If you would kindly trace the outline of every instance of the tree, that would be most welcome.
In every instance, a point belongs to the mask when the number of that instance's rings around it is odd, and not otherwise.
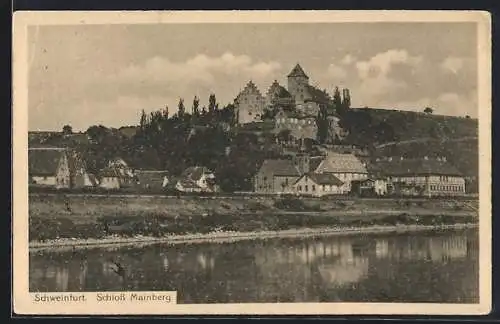
[[[194,116],[198,116],[199,114],[199,100],[197,96],[195,96],[193,100],[192,112]]]
[[[209,101],[208,108],[209,113],[213,113],[216,109],[217,107],[216,98],[215,94],[211,94],[209,97]]]
[[[72,128],[70,125],[64,125],[62,131],[62,132],[64,135],[68,135],[73,133]]]
[[[433,109],[429,107],[427,107],[424,109],[424,113],[431,114],[433,113]]]
[[[344,111],[350,108],[351,106],[351,102],[350,93],[349,89],[343,89],[343,96],[342,103],[341,105]]]
[[[326,105],[320,105],[318,113],[316,120],[317,130],[317,139],[320,144],[324,144],[325,143],[328,136],[329,126],[328,114],[327,107]]]
[[[185,107],[183,101],[183,99],[181,98],[179,99],[178,108],[178,116],[181,117],[184,115],[185,111]]]
[[[145,113],[144,108],[141,112],[140,122],[140,126],[141,130],[144,130],[148,121],[147,122],[147,117]]]
[[[471,117],[468,115],[465,116],[466,119],[470,119]]]
[[[336,110],[337,110],[341,109],[342,105],[342,100],[340,92],[338,87],[336,86],[334,91],[333,100],[333,104]]]

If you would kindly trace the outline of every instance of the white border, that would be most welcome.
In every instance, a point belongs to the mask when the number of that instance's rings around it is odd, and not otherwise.
[[[381,11],[191,11],[175,12],[171,11],[83,12],[15,12],[13,18],[13,179],[13,311],[18,314],[197,314],[250,314],[269,315],[302,314],[306,315],[335,314],[426,315],[460,315],[487,314],[491,309],[491,20],[489,12],[473,11]],[[475,22],[478,27],[478,101],[479,105],[480,201],[480,304],[362,303],[309,303],[176,305],[160,307],[155,303],[133,306],[116,303],[93,307],[89,304],[71,305],[51,305],[34,303],[28,291],[29,269],[28,237],[27,146],[28,140],[27,95],[27,25],[115,24],[222,23],[340,23],[345,22]]]

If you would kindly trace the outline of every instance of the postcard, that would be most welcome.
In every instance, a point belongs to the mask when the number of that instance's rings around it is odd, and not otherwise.
[[[361,314],[410,315],[484,315],[491,311],[491,19],[488,12],[472,11],[163,11],[27,12],[14,13],[13,24],[13,311],[17,314],[53,315],[206,314],[284,315]]]

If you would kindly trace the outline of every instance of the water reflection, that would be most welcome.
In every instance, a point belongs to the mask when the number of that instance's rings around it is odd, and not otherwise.
[[[362,301],[385,302],[395,301],[418,302],[478,302],[478,248],[476,232],[455,233],[412,236],[411,235],[346,237],[327,237],[319,239],[283,239],[225,244],[165,245],[115,249],[97,249],[78,252],[33,252],[30,257],[30,291],[95,291],[128,290],[177,290],[179,302],[191,303],[232,302],[303,302],[326,301]],[[119,260],[126,270],[123,277],[117,275],[114,260]]]

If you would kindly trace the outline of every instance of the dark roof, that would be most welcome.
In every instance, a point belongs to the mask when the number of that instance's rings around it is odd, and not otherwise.
[[[325,104],[330,102],[331,100],[330,96],[323,90],[321,90],[313,86],[309,85],[307,86],[308,91],[312,98],[308,100],[314,102],[319,103],[323,103]]]
[[[310,170],[316,170],[320,164],[325,158],[322,156],[314,156],[309,159],[309,166]]]
[[[274,176],[300,176],[300,173],[298,169],[291,160],[285,159],[268,159],[263,162],[259,171],[260,172],[270,173]]]
[[[65,151],[64,149],[58,148],[30,148],[28,152],[29,168],[29,176],[48,176],[55,175],[60,161]]]
[[[277,96],[280,98],[292,98],[292,96],[289,91],[282,86],[280,85],[277,92]]]
[[[443,160],[433,159],[399,159],[395,158],[390,161],[386,160],[376,162],[372,167],[377,174],[383,174],[387,176],[398,176],[421,175],[439,175],[458,176],[462,175],[461,172],[448,162]]]
[[[288,75],[288,77],[304,77],[308,79],[309,78],[305,73],[301,66],[298,64],[297,64]]]
[[[311,180],[320,185],[331,185],[340,186],[344,183],[342,181],[332,174],[326,174],[328,173],[323,174],[313,173],[306,174]]]

